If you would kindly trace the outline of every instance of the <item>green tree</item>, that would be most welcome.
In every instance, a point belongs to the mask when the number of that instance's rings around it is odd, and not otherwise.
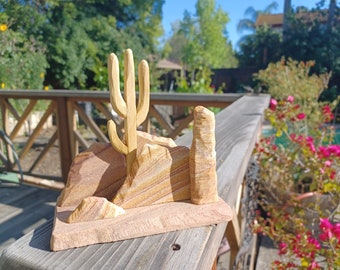
[[[187,78],[181,79],[178,83],[177,91],[183,92],[208,93],[214,92],[211,88],[211,77],[212,73],[211,69],[216,68],[229,68],[237,66],[237,61],[233,51],[231,43],[228,39],[228,35],[226,26],[229,21],[229,17],[227,13],[223,11],[221,7],[216,7],[216,0],[198,0],[196,3],[196,12],[194,16],[187,11],[184,12],[183,18],[178,25],[173,25],[173,34],[167,42],[165,48],[170,51],[169,55],[171,59],[181,63],[187,69]]]
[[[241,42],[238,55],[240,66],[253,66],[259,68],[265,68],[268,63],[278,61],[282,56],[299,61],[315,61],[315,65],[310,71],[320,74],[332,71],[332,75],[329,85],[332,93],[327,94],[328,98],[334,99],[337,95],[334,86],[340,84],[340,30],[338,26],[338,22],[340,17],[340,11],[334,0],[330,0],[328,8],[326,1],[320,1],[315,8],[310,10],[305,7],[299,7],[292,9],[287,15],[286,28],[283,33],[284,40],[279,32],[276,32],[267,26],[257,28],[255,33],[247,36]]]
[[[183,31],[180,31],[180,23],[179,21],[172,24],[172,36],[166,42],[163,48],[163,57],[168,58],[173,61],[177,63],[183,63],[184,55],[184,50],[183,50],[187,41],[186,35],[185,35]]]
[[[274,30],[267,26],[258,27],[255,33],[245,37],[240,45],[240,49],[238,53],[239,67],[251,67],[264,68],[271,62],[276,62],[281,58],[281,54],[282,34]]]
[[[124,49],[131,48],[138,60],[149,55],[153,55],[157,50],[157,39],[162,35],[161,19],[163,0],[81,0],[69,1],[47,0],[16,0],[10,1],[0,0],[0,10],[4,11],[10,19],[14,30],[21,33],[28,39],[32,36],[35,40],[44,42],[46,49],[46,55],[49,65],[46,77],[46,82],[55,88],[76,89],[107,89],[107,70],[106,66],[108,54],[112,52],[121,55]]]
[[[329,85],[332,86],[336,85],[340,86],[340,30],[338,26],[338,19],[336,20],[333,18],[340,18],[340,9],[335,5],[334,1],[330,1],[330,7],[328,10],[325,3],[321,3],[315,8],[306,12],[296,12],[292,13],[289,19],[287,30],[285,33],[285,39],[282,46],[284,56],[292,58],[299,61],[315,60],[315,65],[312,72],[322,73],[332,71],[332,77]]]
[[[178,26],[173,27],[173,34],[167,42],[168,47],[173,47],[176,54],[170,54],[172,59],[178,59],[183,64],[190,69],[197,68],[201,66],[206,66],[210,68],[221,68],[234,67],[238,64],[234,56],[231,43],[228,39],[228,34],[226,30],[226,25],[229,21],[229,17],[227,13],[222,10],[221,7],[216,7],[215,0],[198,0],[196,4],[196,13],[193,17],[189,12],[185,11],[183,17]]]
[[[121,56],[124,49],[131,48],[134,52],[135,57],[139,60],[143,57],[156,53],[157,39],[162,33],[161,24],[161,10],[164,0],[132,1],[125,0],[119,1],[94,1],[90,0],[84,1],[78,1],[60,3],[52,7],[48,13],[49,23],[44,30],[49,34],[45,35],[48,46],[48,52],[51,68],[48,72],[48,77],[57,88],[84,88],[107,89],[107,70],[106,65],[108,53],[113,52]]]
[[[43,89],[43,85],[46,69],[48,65],[45,55],[45,47],[38,39],[30,35],[28,39],[25,31],[20,32],[17,27],[13,26],[12,21],[7,13],[1,13],[0,16],[0,88],[5,89],[37,89],[35,90]]]

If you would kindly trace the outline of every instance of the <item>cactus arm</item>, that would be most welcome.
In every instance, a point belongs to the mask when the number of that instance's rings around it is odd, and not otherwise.
[[[149,109],[150,84],[149,79],[149,68],[148,63],[144,60],[142,60],[139,65],[138,68],[139,90],[139,95],[137,111],[137,119],[136,121],[137,127],[143,123],[147,116]]]
[[[127,157],[127,171],[129,172],[132,164],[136,156],[137,144],[137,133],[136,128],[137,130],[136,117],[137,114],[136,107],[135,78],[134,69],[134,64],[132,51],[130,49],[126,49],[124,57],[124,94],[127,110],[127,111],[124,123],[125,133],[125,139],[128,150]]]
[[[109,138],[111,143],[115,150],[121,153],[126,155],[128,153],[128,149],[126,145],[121,141],[117,134],[116,126],[113,120],[109,120],[107,124]]]
[[[115,54],[111,53],[108,58],[108,69],[109,77],[108,75],[110,94],[110,101],[113,108],[121,117],[125,117],[127,113],[127,110],[125,101],[124,101],[120,91],[119,66],[117,57]]]

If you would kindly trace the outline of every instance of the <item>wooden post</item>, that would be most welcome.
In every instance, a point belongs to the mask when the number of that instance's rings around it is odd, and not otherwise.
[[[73,159],[71,145],[70,141],[71,137],[70,132],[73,132],[70,129],[71,124],[69,124],[69,120],[71,120],[67,117],[71,114],[68,113],[67,98],[65,97],[57,97],[57,105],[56,118],[58,130],[60,160],[61,164],[62,177],[65,183],[66,182],[69,170]]]
[[[5,134],[8,134],[8,117],[9,119],[8,109],[6,108],[5,101],[3,100],[1,100],[1,104],[2,122],[2,127]],[[12,149],[6,142],[3,146],[5,148],[4,151],[6,154],[7,159],[6,170],[11,170],[14,162],[14,159]]]

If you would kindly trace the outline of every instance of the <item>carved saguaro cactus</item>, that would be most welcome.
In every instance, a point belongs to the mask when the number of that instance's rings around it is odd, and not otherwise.
[[[136,107],[135,77],[134,70],[134,63],[132,50],[126,49],[124,55],[124,98],[122,97],[119,85],[120,85],[119,76],[119,65],[117,56],[113,53],[109,55],[108,62],[109,83],[110,93],[110,101],[114,109],[120,116],[124,118],[124,123],[125,135],[124,141],[120,139],[117,134],[116,126],[113,120],[108,120],[108,133],[112,146],[118,151],[126,155],[127,165],[127,174],[130,171],[132,163],[136,157],[137,143],[137,127],[146,119],[149,108],[149,97],[150,93],[149,74],[149,68],[147,62],[144,60],[141,61],[138,68],[139,91],[138,106]]]

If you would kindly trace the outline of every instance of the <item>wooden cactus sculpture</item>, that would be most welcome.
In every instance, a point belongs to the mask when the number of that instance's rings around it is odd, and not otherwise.
[[[124,98],[122,97],[119,85],[120,85],[119,76],[119,65],[117,56],[113,53],[109,55],[108,62],[109,83],[110,93],[110,101],[114,109],[120,116],[124,118],[124,124],[125,134],[124,140],[120,139],[117,134],[116,126],[113,120],[108,120],[108,133],[112,146],[118,151],[126,155],[127,169],[127,173],[129,173],[132,164],[136,156],[137,144],[137,127],[146,119],[149,108],[149,97],[150,93],[149,76],[149,70],[148,63],[144,60],[141,61],[138,67],[139,93],[138,104],[136,109],[136,102],[135,79],[133,54],[131,48],[124,51]]]

